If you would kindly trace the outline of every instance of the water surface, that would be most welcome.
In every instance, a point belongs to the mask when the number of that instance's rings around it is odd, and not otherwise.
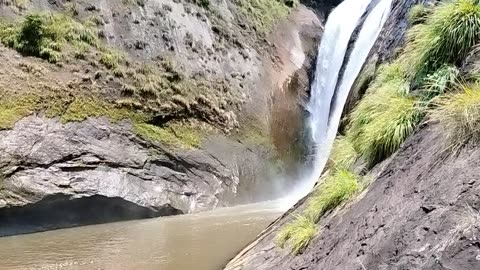
[[[0,238],[0,270],[36,269],[48,270],[53,269],[75,269],[150,270],[211,270],[220,269],[226,262],[251,241],[271,222],[282,213],[276,203],[266,202],[262,203],[219,209],[213,211],[196,214],[136,221],[114,223],[74,228],[10,237]]]

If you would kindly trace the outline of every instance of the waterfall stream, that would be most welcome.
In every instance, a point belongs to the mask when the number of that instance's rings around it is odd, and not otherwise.
[[[362,25],[350,54],[346,56],[347,50],[353,34],[370,5],[373,5],[372,0],[346,0],[337,7],[329,15],[319,49],[314,81],[311,87],[311,97],[307,108],[310,113],[307,125],[311,133],[311,137],[315,153],[311,167],[286,201],[290,204],[309,193],[315,183],[320,177],[328,159],[338,128],[344,106],[351,88],[379,34],[390,12],[392,0],[381,0],[371,9]],[[346,60],[346,65],[341,78],[338,77]]]

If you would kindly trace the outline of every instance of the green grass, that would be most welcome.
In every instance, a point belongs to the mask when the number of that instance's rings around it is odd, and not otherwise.
[[[314,195],[310,198],[308,206],[305,211],[306,215],[310,217],[315,223],[319,221],[322,216],[327,212],[333,209],[352,196],[357,192],[359,188],[358,184],[359,176],[349,170],[343,169],[338,169],[329,174],[321,185],[317,189]]]
[[[106,49],[101,54],[100,63],[101,63],[106,67],[109,69],[115,70],[115,69],[119,68],[120,63],[124,58],[121,54],[113,50]]]
[[[421,119],[421,111],[416,99],[405,93],[392,91],[388,88],[395,85],[388,85],[388,87],[381,89],[375,94],[366,96],[354,110],[352,114],[351,128],[347,131],[351,134],[354,147],[368,162],[370,167],[394,153],[412,132]]]
[[[346,136],[338,136],[335,141],[329,158],[329,162],[330,166],[328,167],[349,169],[352,167],[359,157],[359,155],[355,149],[350,137]]]
[[[146,121],[148,117],[140,112],[136,112],[127,108],[117,107],[106,102],[100,101],[100,98],[90,97],[78,97],[71,103],[70,103],[64,112],[60,114],[58,110],[52,111],[47,111],[49,116],[59,115],[63,123],[70,122],[80,122],[85,120],[90,117],[108,117],[111,121],[116,122],[126,119],[137,121]]]
[[[275,240],[277,245],[284,248],[288,242],[291,246],[292,253],[296,255],[302,252],[308,245],[315,235],[317,230],[315,222],[313,222],[311,218],[302,215],[297,217],[294,221],[286,225],[277,236]]]
[[[313,195],[309,198],[308,205],[301,215],[297,216],[294,221],[287,224],[281,229],[276,238],[277,245],[283,248],[289,245],[293,254],[299,254],[305,249],[316,234],[316,224],[324,214],[338,206],[353,196],[359,189],[359,176],[349,170],[341,169],[337,169],[327,175],[322,184],[318,187]]]
[[[433,120],[437,120],[443,126],[443,131],[448,137],[452,146],[460,146],[470,141],[476,143],[480,143],[480,85],[476,84],[470,85],[460,85],[456,92],[446,94],[435,100],[436,107],[430,111],[430,115]]]
[[[5,45],[12,48],[25,55],[40,57],[52,62],[58,62],[63,56],[62,51],[66,43],[83,43],[89,46],[97,46],[98,39],[96,30],[85,26],[81,23],[65,15],[60,14],[38,13],[33,13],[26,16],[23,22],[19,24],[4,24],[0,25],[0,41]]]
[[[458,82],[460,75],[459,69],[454,66],[448,65],[444,65],[432,74],[426,77],[422,86],[422,92],[424,100],[429,101],[436,96],[443,94],[450,88]]]
[[[459,0],[455,1],[441,2],[426,19],[424,24],[418,24],[409,29],[407,35],[407,44],[401,58],[400,58],[407,70],[407,75],[417,81],[432,73],[445,64],[456,64],[463,58],[478,41],[480,37],[480,7],[476,0]]]
[[[169,125],[165,127],[161,127],[146,123],[135,123],[134,128],[136,133],[141,137],[149,141],[161,143],[166,145],[178,147],[186,149],[198,148],[201,144],[203,135],[200,132],[200,131],[191,126],[180,123],[169,124]]]
[[[416,4],[409,11],[407,19],[410,24],[415,24],[422,23],[425,21],[427,14],[428,16],[428,11],[424,4]]]
[[[25,96],[18,98],[9,100],[5,99],[0,103],[0,130],[9,129],[13,128],[15,123],[22,118],[27,116],[32,113],[38,101],[38,98],[34,96]]]
[[[347,131],[347,135],[350,139],[356,151],[367,160],[370,167],[395,152],[404,141],[412,132],[421,119],[421,112],[417,100],[413,97],[409,95],[409,86],[400,65],[396,62],[380,68],[380,72],[376,79],[363,98],[351,113],[349,117],[350,121],[349,127]]]
[[[276,0],[236,0],[236,4],[240,9],[241,13],[247,18],[258,33],[262,33],[264,34],[270,32],[274,25],[277,21],[287,17],[289,13],[290,8],[285,2]]]

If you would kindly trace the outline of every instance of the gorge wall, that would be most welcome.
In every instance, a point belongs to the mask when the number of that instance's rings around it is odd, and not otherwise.
[[[278,173],[271,165],[279,160],[293,167],[299,160],[288,158],[292,148],[279,155],[276,148],[286,147],[285,136],[290,139],[297,137],[297,133],[277,134],[277,143],[271,140],[271,128],[277,128],[280,121],[273,118],[289,115],[300,120],[302,108],[299,100],[310,84],[308,75],[322,28],[321,17],[303,5],[292,8],[280,3],[271,7],[278,9],[278,18],[258,17],[236,1],[207,1],[200,4],[195,1],[55,1],[33,0],[20,5],[17,1],[5,1],[0,4],[0,16],[4,22],[21,23],[24,17],[33,12],[65,14],[80,22],[93,23],[102,42],[126,58],[126,66],[109,67],[105,63],[105,48],[91,49],[89,53],[68,58],[69,48],[61,51],[65,56],[55,63],[19,53],[1,44],[0,87],[3,105],[0,114],[0,236],[111,221],[190,213],[225,206],[268,199],[279,195],[281,184],[272,181],[271,176]],[[149,96],[137,98],[137,89],[130,91],[129,77],[140,78],[143,86],[158,82],[149,77],[149,70],[159,68],[172,84],[174,93],[153,97]],[[125,109],[135,117],[117,120],[115,113],[125,114]],[[151,117],[147,122],[138,123],[136,117],[145,113]],[[286,44],[279,36],[286,36],[293,41]],[[81,112],[66,121],[71,111]],[[279,114],[271,112],[285,109],[289,113]],[[97,96],[106,102],[97,104]]]
[[[427,117],[392,156],[367,171],[358,160],[357,169],[366,174],[367,187],[353,199],[324,214],[316,225],[317,229],[307,248],[295,255],[290,247],[280,248],[278,235],[285,226],[303,214],[313,193],[299,201],[294,207],[273,223],[250,244],[226,265],[224,269],[234,270],[247,269],[329,269],[476,269],[480,267],[479,229],[478,164],[478,144],[472,143],[453,151],[444,127]],[[406,29],[410,25],[406,17],[413,6],[423,1],[396,0],[392,7],[392,12],[366,63],[350,95],[350,102],[343,113],[348,113],[363,95],[381,63],[390,62],[398,55],[405,40]],[[470,63],[463,65],[468,69],[474,69]]]

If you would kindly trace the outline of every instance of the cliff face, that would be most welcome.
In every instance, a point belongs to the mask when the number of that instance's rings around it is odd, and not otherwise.
[[[41,12],[64,14],[75,21],[94,26],[103,45],[90,48],[79,54],[76,42],[61,49],[62,58],[54,63],[17,52],[5,45],[0,45],[0,99],[0,236],[102,222],[188,213],[278,196],[276,185],[268,180],[272,173],[269,169],[272,160],[285,157],[278,156],[270,132],[273,100],[286,94],[291,78],[300,78],[298,85],[306,89],[309,84],[307,72],[312,63],[321,31],[321,22],[315,13],[301,5],[293,10],[279,1],[268,7],[269,2],[207,1],[56,1],[36,0],[32,1],[5,1],[0,4],[0,16],[3,22],[21,22],[27,14]],[[287,109],[300,118],[300,105],[295,94]],[[287,43],[275,37],[280,33],[292,37],[295,42]],[[122,61],[110,65],[108,57],[117,58]],[[0,31],[2,43],[6,44],[4,32]],[[155,93],[157,87],[166,92]]]
[[[300,254],[294,256],[289,248],[282,249],[276,243],[276,237],[283,226],[296,218],[307,205],[308,196],[273,223],[253,242],[228,263],[224,269],[234,270],[247,269],[323,269],[327,270],[352,269],[480,269],[478,236],[480,232],[479,223],[479,192],[478,147],[468,146],[455,153],[450,150],[443,129],[437,124],[429,120],[415,131],[394,155],[371,170],[367,177],[371,179],[368,187],[355,199],[324,215],[316,226],[318,230],[306,249]],[[417,1],[394,1],[391,15],[369,57],[350,97],[351,107],[361,97],[379,64],[392,59],[397,53],[397,48],[403,44],[407,24],[406,17],[409,10]],[[472,69],[477,66],[467,61],[464,69]],[[475,62],[476,57],[472,56],[471,61]]]
[[[282,250],[275,245],[274,238],[279,227],[290,219],[297,210],[285,216],[269,227],[260,238],[229,263],[225,269],[427,269],[476,269],[480,267],[478,234],[480,233],[478,209],[479,205],[478,160],[480,152],[476,149],[465,149],[455,156],[446,155],[444,138],[440,128],[433,124],[419,129],[382,168],[369,188],[355,201],[323,218],[319,225],[322,229],[304,252],[297,256],[292,255],[288,249]]]

